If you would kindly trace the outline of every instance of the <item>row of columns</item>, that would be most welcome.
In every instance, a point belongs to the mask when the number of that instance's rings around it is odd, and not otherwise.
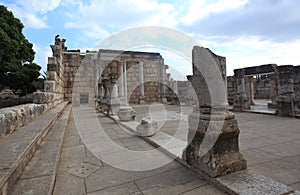
[[[275,71],[274,74],[274,80],[275,86],[272,87],[272,105],[276,103],[276,114],[280,116],[294,116],[297,109],[297,105],[299,102],[298,97],[296,97],[293,84],[294,84],[293,78],[294,76],[294,67],[291,65],[280,66],[274,67]],[[254,96],[253,77],[245,75],[245,69],[235,69],[234,73],[236,81],[236,93],[234,98],[234,102],[233,109],[236,111],[242,111],[250,109],[250,105],[254,105]]]
[[[118,84],[118,86],[115,82],[109,91],[108,82],[107,84],[108,80],[100,77],[98,83],[98,94],[99,98],[108,98],[112,95],[115,97],[125,97],[125,104],[128,104],[127,77],[127,61],[124,61],[122,65],[120,66],[119,67],[118,74],[122,75],[119,77]],[[139,61],[138,64],[138,76],[139,92],[140,96],[139,97],[140,101],[144,100],[145,99],[144,78],[144,65],[143,61]],[[105,93],[102,95],[103,91]],[[104,91],[102,89],[103,87]]]

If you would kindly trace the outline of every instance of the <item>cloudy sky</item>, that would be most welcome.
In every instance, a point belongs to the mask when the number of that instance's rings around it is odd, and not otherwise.
[[[183,33],[191,37],[201,45],[209,48],[217,54],[227,57],[227,74],[232,75],[235,68],[259,65],[269,63],[275,63],[279,65],[290,64],[296,65],[300,64],[300,16],[299,11],[300,1],[296,0],[171,0],[0,0],[0,4],[7,6],[22,22],[25,26],[24,33],[28,40],[33,43],[36,54],[36,61],[46,70],[47,57],[52,55],[49,44],[53,44],[54,36],[58,34],[67,40],[66,44],[69,49],[80,49],[84,50],[94,48],[102,41],[122,31],[137,27],[150,26],[158,26],[170,28]],[[177,63],[176,69],[184,75],[191,74],[191,68],[188,63],[184,63],[180,56],[176,56],[162,52],[166,62],[171,65]]]

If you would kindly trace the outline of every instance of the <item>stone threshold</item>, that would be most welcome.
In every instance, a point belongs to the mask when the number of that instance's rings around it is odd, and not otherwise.
[[[247,170],[240,171],[216,178],[211,178],[195,169],[186,163],[182,157],[182,152],[187,147],[187,143],[181,140],[167,134],[163,132],[157,132],[154,136],[150,137],[140,137],[145,141],[158,148],[166,154],[173,158],[188,168],[191,169],[202,177],[210,181],[210,182],[226,192],[230,194],[242,195],[265,194],[278,194],[283,195],[287,194],[292,195],[300,195],[300,192],[294,190],[290,187],[283,184],[253,171]],[[123,122],[119,120],[117,116],[109,116],[117,123],[134,133],[136,132],[136,127],[139,123],[136,121]],[[165,141],[167,140],[172,140],[171,142]]]
[[[59,105],[45,113],[36,119],[7,137],[0,139],[0,149],[1,147],[0,156],[0,195],[5,195],[10,192],[12,187],[15,183],[22,173],[24,169],[33,156],[35,152],[39,147],[43,140],[47,135],[49,131],[53,126],[69,102],[64,102]]]

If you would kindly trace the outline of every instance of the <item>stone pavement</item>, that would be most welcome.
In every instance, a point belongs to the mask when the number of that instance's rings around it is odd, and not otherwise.
[[[248,163],[248,169],[254,170],[259,173],[289,186],[296,190],[300,190],[300,120],[291,118],[279,117],[270,115],[266,115],[247,113],[236,113],[236,119],[238,120],[240,129],[240,148]]]
[[[176,161],[170,159],[170,163],[162,167],[146,171],[127,171],[119,169],[109,165],[95,157],[82,142],[78,134],[73,116],[71,115],[70,122],[68,127],[63,146],[61,160],[58,169],[55,187],[54,194],[139,194],[223,194],[225,193]],[[155,148],[140,138],[125,131],[112,120],[99,113],[98,115],[99,121],[109,137],[120,146],[135,151],[148,151]],[[163,154],[165,158],[170,158]]]
[[[248,169],[254,171],[291,187],[296,190],[300,190],[300,120],[292,118],[280,117],[269,115],[250,113],[243,112],[245,113],[235,113],[240,129],[240,150],[248,162]],[[177,133],[176,137],[186,142],[187,128],[188,125],[185,116],[191,112],[191,107],[183,106],[181,107],[169,105],[164,107],[170,112],[176,111],[177,115],[180,110],[182,110],[182,118],[180,131],[176,132],[179,125],[179,119],[173,119],[166,117],[167,118],[162,127],[161,132],[173,136]],[[146,112],[149,116],[149,106],[136,106],[135,108],[138,116]],[[151,114],[155,116],[155,110]]]
[[[164,193],[213,194],[224,194],[219,189],[184,167],[176,161],[173,161],[167,165],[160,168],[148,171],[139,172],[133,171],[124,171],[109,165],[95,157],[86,147],[82,142],[76,130],[74,119],[72,117],[65,140],[55,188],[55,194],[101,194],[105,193],[128,194],[145,194],[149,193],[154,194]],[[248,113],[236,113],[236,117],[239,123],[240,129],[240,148],[248,163],[248,170],[256,172],[287,185],[296,190],[300,190],[300,168],[299,164],[300,158],[300,123],[299,119],[286,118],[267,115]],[[137,112],[138,122],[142,117],[150,115],[158,120],[158,125],[162,127],[162,133],[170,136],[174,136],[182,142],[186,142],[187,128],[187,116],[191,111],[191,107],[184,106],[180,108],[177,106],[156,105],[153,107],[139,105],[134,107]],[[147,151],[154,148],[142,139],[131,134],[112,120],[98,113],[98,120],[104,128],[107,135],[118,145],[128,149],[138,151],[143,150]],[[157,117],[158,111],[163,113],[161,118]],[[114,157],[123,158],[121,153],[120,157],[113,155]],[[165,107],[165,111],[161,106]]]

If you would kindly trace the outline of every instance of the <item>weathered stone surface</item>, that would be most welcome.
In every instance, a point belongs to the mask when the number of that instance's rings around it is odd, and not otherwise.
[[[189,131],[188,138],[190,143],[187,148],[184,155],[186,161],[197,169],[201,174],[205,174],[209,177],[215,177],[237,171],[241,170],[246,169],[247,165],[246,161],[243,157],[239,150],[238,138],[239,134],[239,130],[238,125],[236,119],[231,118],[235,116],[231,114],[226,117],[224,121],[219,119],[216,117],[215,119],[203,116],[194,112],[189,117]]]
[[[251,171],[246,170],[238,172],[223,176],[216,179],[216,182],[224,188],[226,188],[226,191],[230,193],[231,194],[241,194],[245,195],[260,194],[272,194],[276,195],[281,194],[288,194],[294,191],[293,190],[293,189],[283,184],[277,182],[269,178],[265,177],[262,175],[253,172]]]
[[[132,107],[128,106],[123,106],[125,107],[120,107],[120,108],[117,114],[120,120],[123,121],[130,121],[135,120],[136,114],[136,113]]]
[[[33,103],[41,104],[45,104],[50,103],[52,102],[54,98],[54,94],[53,93],[45,92],[35,92],[34,95]]]
[[[42,104],[26,104],[22,105],[0,109],[0,136],[4,137],[7,134],[12,133],[21,127],[25,126],[27,124],[42,114],[48,109],[46,105]]]
[[[237,94],[234,96],[233,109],[235,111],[241,111],[248,110],[250,109],[248,97],[244,94]]]
[[[6,128],[5,115],[1,113],[0,116],[0,137],[4,137],[7,133],[6,131],[8,130]]]
[[[143,118],[140,124],[136,127],[137,133],[137,135],[142,136],[152,136],[156,133],[158,129],[157,128],[157,122],[152,120],[151,118]]]
[[[295,115],[295,111],[297,107],[298,102],[298,98],[295,95],[293,77],[294,79],[294,69],[292,65],[287,65],[283,66],[279,66],[278,68],[279,80],[279,96],[276,98],[277,106],[276,114],[280,116],[293,116]]]
[[[188,141],[189,144],[183,154],[183,158],[200,173],[209,178],[216,177],[240,170],[246,169],[246,162],[239,150],[238,138],[239,134],[239,130],[237,122],[234,118],[234,114],[227,111],[226,105],[227,100],[226,91],[220,86],[223,81],[226,87],[226,67],[225,58],[216,55],[204,48],[194,47],[193,52],[193,85],[199,101],[199,106],[194,108],[193,113],[190,114],[188,120],[189,124]],[[217,85],[216,83],[208,83],[212,81],[205,80],[205,73],[209,74],[209,79],[218,79],[220,73],[221,75],[221,83]],[[210,72],[211,67],[214,68],[217,64],[217,68],[214,73]],[[210,95],[215,92],[217,94]],[[216,98],[213,96],[219,96]]]

